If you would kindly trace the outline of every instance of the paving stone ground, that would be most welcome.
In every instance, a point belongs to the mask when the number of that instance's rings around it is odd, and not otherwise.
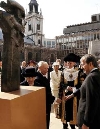
[[[62,123],[60,119],[55,118],[55,114],[53,113],[51,113],[50,125],[50,129],[62,129]]]
[[[53,105],[52,107],[50,121],[50,129],[63,129],[62,123],[60,119],[55,118],[55,115],[53,111]],[[71,129],[70,126],[67,128]],[[77,126],[76,129],[78,129]]]

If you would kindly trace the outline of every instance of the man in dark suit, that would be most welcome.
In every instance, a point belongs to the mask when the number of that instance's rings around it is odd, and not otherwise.
[[[45,87],[46,91],[46,118],[47,122],[46,120],[47,124],[47,128],[45,129],[49,129],[50,117],[51,108],[51,104],[55,101],[59,103],[61,102],[61,100],[57,98],[56,100],[55,98],[52,94],[51,91],[49,78],[48,80],[47,78],[46,74],[47,76],[49,66],[47,62],[43,61],[40,61],[38,64],[38,72],[37,79],[35,81],[41,85],[39,86]]]
[[[99,129],[100,127],[100,72],[97,67],[98,67],[98,65],[96,59],[93,55],[87,54],[82,57],[80,61],[81,65],[86,73],[87,75],[87,76],[83,83],[82,84],[81,88],[80,89],[80,98],[78,112],[78,125],[79,129]]]

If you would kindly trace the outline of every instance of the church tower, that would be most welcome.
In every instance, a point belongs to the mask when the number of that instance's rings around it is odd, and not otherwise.
[[[26,22],[25,31],[26,36],[30,37],[34,42],[34,45],[37,46],[42,46],[44,34],[43,36],[43,18],[41,8],[39,12],[38,8],[38,4],[36,0],[31,0],[29,4],[29,12],[26,14],[25,19]]]

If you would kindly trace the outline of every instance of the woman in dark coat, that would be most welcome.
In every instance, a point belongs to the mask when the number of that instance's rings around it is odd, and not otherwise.
[[[35,81],[37,74],[36,69],[33,67],[28,67],[25,69],[25,73],[24,71],[23,75],[25,78],[25,80],[24,81],[20,83],[20,85],[29,86],[40,86],[40,84]]]

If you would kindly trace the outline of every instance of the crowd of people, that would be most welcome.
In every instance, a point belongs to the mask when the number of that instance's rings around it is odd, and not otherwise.
[[[21,63],[20,70],[20,85],[29,86],[34,86],[45,87],[46,95],[46,122],[47,128],[45,129],[49,129],[51,107],[53,104],[54,108],[55,117],[61,119],[63,129],[68,129],[68,125],[69,123],[71,129],[75,129],[77,125],[78,129],[95,129],[99,128],[100,118],[100,79],[99,60],[98,62],[94,55],[88,54],[87,54],[82,57],[81,58],[73,53],[69,53],[63,60],[63,65],[61,64],[61,60],[56,58],[55,63],[54,61],[52,65],[44,61],[39,61],[37,64],[34,60],[30,60],[27,64],[25,60]]]

